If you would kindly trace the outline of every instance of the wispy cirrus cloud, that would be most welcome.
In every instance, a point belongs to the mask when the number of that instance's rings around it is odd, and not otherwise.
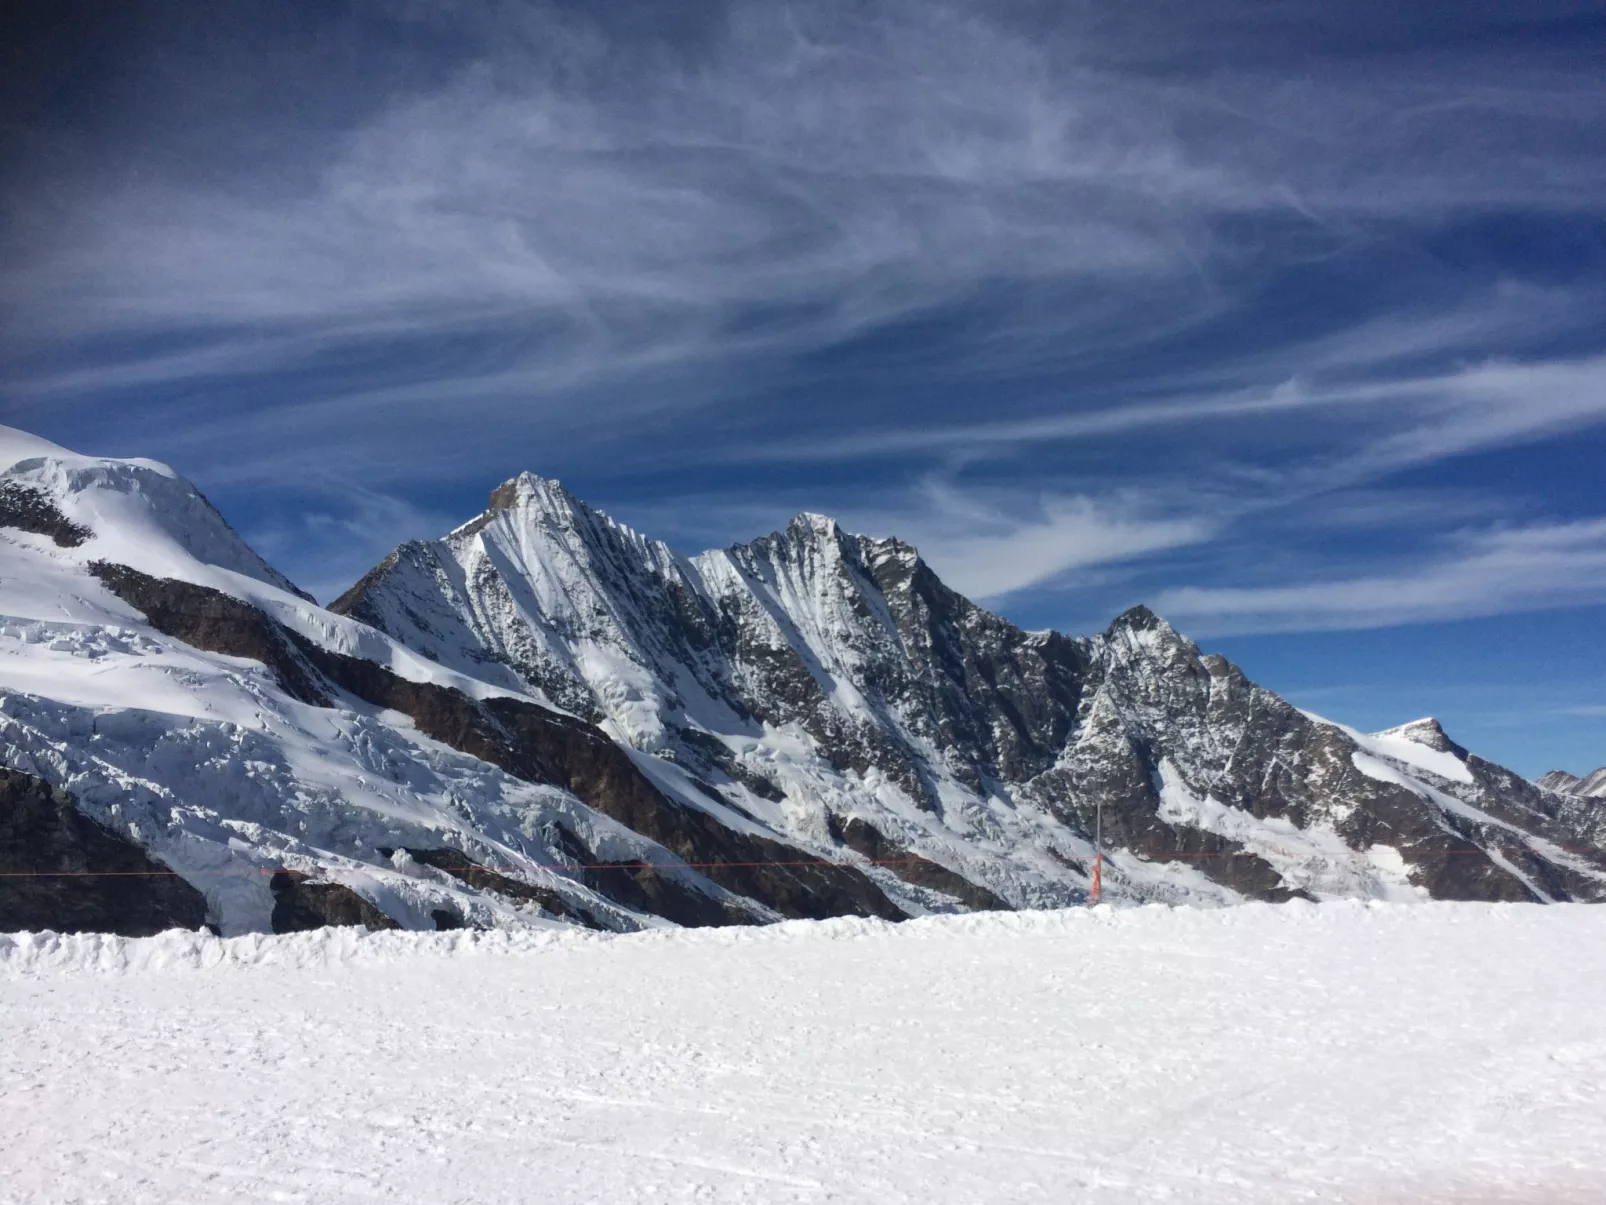
[[[131,350],[102,366],[107,387],[255,373],[341,346],[349,351],[463,326],[477,332],[482,351],[435,367],[439,391],[508,399],[811,351],[967,300],[1001,283],[1052,297],[1001,309],[973,337],[973,354],[1002,369],[1211,312],[1271,246],[1282,257],[1324,256],[1453,209],[1517,206],[1553,211],[1597,203],[1606,170],[1578,141],[1577,129],[1606,115],[1599,91],[1566,71],[1525,64],[1492,88],[1476,63],[1431,56],[1398,74],[1361,62],[1322,76],[1268,70],[1151,72],[1129,62],[1139,36],[1177,54],[1176,33],[1095,18],[1043,31],[965,3],[726,7],[696,47],[634,43],[550,7],[509,11],[544,36],[491,37],[441,84],[401,94],[339,135],[308,145],[320,161],[294,184],[224,175],[142,176],[70,192],[12,191],[7,207],[24,220],[48,203],[55,220],[16,224],[44,235],[14,257],[0,287],[11,344],[22,353],[63,340],[119,339]],[[95,388],[91,369],[29,372],[13,388],[52,394]],[[139,335],[183,333],[200,346],[184,354],[137,349]],[[331,405],[355,392],[342,383],[317,400]],[[1247,244],[1237,224],[1261,227]]]
[[[560,381],[582,370],[609,371],[620,348],[664,348],[686,357],[720,357],[744,341],[732,328],[750,306],[782,312],[785,342],[805,347],[932,305],[984,278],[1170,272],[1187,252],[1177,244],[1188,213],[1157,221],[1171,200],[1235,208],[1250,200],[1223,170],[1187,157],[1149,106],[1124,116],[1119,99],[1057,70],[1029,41],[961,6],[828,7],[778,22],[764,5],[734,5],[716,43],[695,63],[624,45],[616,59],[579,23],[546,13],[549,29],[572,54],[477,61],[445,87],[399,99],[343,138],[308,188],[289,194],[150,179],[80,198],[68,225],[72,237],[11,275],[6,298],[28,295],[14,331],[24,337],[186,327],[219,339],[239,324],[291,339],[307,328],[359,338],[377,322],[433,327],[444,318],[550,327],[540,363]]]
[[[890,454],[1026,444],[1260,420],[1293,414],[1364,422],[1356,455],[1344,461],[1341,476],[1371,476],[1415,462],[1452,456],[1481,447],[1504,445],[1606,420],[1606,357],[1595,356],[1530,364],[1496,360],[1432,374],[1378,377],[1342,383],[1318,383],[1295,376],[1267,386],[1202,393],[1193,391],[1119,405],[1023,418],[867,431],[781,445],[757,444],[728,450],[731,460],[832,460],[882,457]],[[1386,423],[1368,411],[1386,411]]]
[[[1461,534],[1447,549],[1423,562],[1353,577],[1257,587],[1181,587],[1161,592],[1155,603],[1162,612],[1207,633],[1360,628],[1478,617],[1515,611],[1531,611],[1606,601],[1606,518],[1591,519]]]
[[[848,512],[847,521],[858,529],[877,534],[896,534],[919,548],[924,558],[947,584],[975,599],[995,598],[1047,583],[1073,571],[1137,561],[1163,551],[1209,541],[1221,528],[1220,516],[1169,509],[1159,499],[1128,494],[1101,497],[1047,493],[1023,497],[1016,491],[987,494],[965,490],[942,478],[929,478],[900,509]]]
[[[462,517],[414,504],[406,499],[327,478],[315,489],[300,494],[297,514],[260,523],[245,532],[250,544],[271,563],[297,565],[296,583],[321,601],[328,602],[349,588],[361,574],[405,540],[443,534],[462,521]]]

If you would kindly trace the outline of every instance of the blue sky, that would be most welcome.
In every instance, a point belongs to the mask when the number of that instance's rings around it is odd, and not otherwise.
[[[1598,62],[1606,16],[1594,3],[1177,2],[688,4],[58,4],[8,18],[0,192],[0,419],[87,451],[161,457],[193,477],[271,560],[327,598],[405,538],[437,534],[478,511],[490,487],[523,468],[561,478],[584,498],[687,551],[762,534],[803,508],[916,543],[949,582],[1024,625],[1088,632],[1140,600],[1296,703],[1368,729],[1436,713],[1460,741],[1527,774],[1606,763],[1606,87]]]

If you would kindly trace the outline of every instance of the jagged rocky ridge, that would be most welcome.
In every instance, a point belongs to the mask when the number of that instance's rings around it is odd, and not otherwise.
[[[1540,786],[1558,793],[1583,798],[1606,799],[1606,767],[1602,767],[1582,777],[1558,770],[1548,772],[1536,780]]]
[[[575,924],[611,929],[851,914],[896,917],[927,911],[1075,903],[1086,895],[1092,813],[1101,802],[1110,844],[1109,898],[1214,902],[1298,895],[1592,900],[1606,891],[1598,805],[1526,782],[1456,746],[1430,721],[1367,737],[1297,711],[1138,608],[1092,639],[1021,631],[948,590],[906,544],[851,535],[815,515],[754,543],[687,559],[584,506],[555,483],[525,475],[497,489],[485,514],[439,541],[405,545],[325,611],[254,555],[187,481],[151,462],[94,460],[0,429],[0,762],[70,795],[85,819],[137,848],[199,892],[207,921],[228,932],[340,923],[434,927]]]

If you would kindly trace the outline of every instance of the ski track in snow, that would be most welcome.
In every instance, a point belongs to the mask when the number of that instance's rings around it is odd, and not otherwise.
[[[523,932],[411,934],[332,930],[281,937],[0,937],[5,1076],[0,1081],[0,1202],[661,1202],[1434,1202],[1580,1205],[1606,1197],[1606,908],[1466,904],[1386,905],[1349,902],[1205,910],[1160,908],[934,917],[896,926],[853,920],[620,936]]]

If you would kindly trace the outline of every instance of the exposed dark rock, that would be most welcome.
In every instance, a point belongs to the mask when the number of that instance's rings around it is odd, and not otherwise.
[[[519,500],[519,483],[518,478],[504,483],[491,491],[488,501],[490,510],[504,510],[516,506]],[[558,486],[558,482],[552,482],[553,486]],[[484,517],[487,521],[489,516]]]
[[[303,657],[331,683],[374,705],[391,708],[411,716],[421,732],[527,780],[563,786],[593,808],[667,848],[712,881],[788,916],[815,918],[852,914],[902,920],[903,914],[858,869],[820,862],[793,846],[729,830],[709,814],[678,803],[658,791],[623,750],[588,723],[524,701],[505,697],[475,701],[455,689],[403,679],[377,664],[324,650],[290,633]]]
[[[903,914],[860,872],[848,866],[805,864],[819,861],[783,843],[732,832],[709,815],[664,797],[610,739],[585,722],[520,700],[501,698],[478,702],[451,688],[409,681],[374,663],[330,652],[281,627],[250,604],[202,586],[151,576],[99,561],[91,568],[110,590],[140,610],[157,629],[203,649],[260,660],[274,671],[290,694],[320,706],[332,705],[317,676],[370,703],[408,713],[425,734],[531,781],[563,786],[593,807],[668,848],[713,881],[789,916],[821,918],[845,914],[901,919]],[[607,872],[603,877],[638,898],[666,900],[692,923],[729,923],[736,918],[716,900],[692,908],[692,896],[651,871]]]
[[[1558,770],[1549,771],[1537,780],[1538,785],[1551,791],[1586,798],[1606,799],[1606,766],[1580,777]]]
[[[104,932],[139,938],[174,928],[197,930],[206,922],[205,896],[128,839],[79,812],[71,795],[32,775],[0,767],[0,932],[49,929],[59,932]]]
[[[17,482],[0,482],[0,527],[7,527],[47,536],[60,547],[74,547],[82,544],[93,534],[90,529],[67,518],[45,492]]]
[[[513,736],[515,749],[537,751],[554,776],[541,779],[566,787],[591,806],[670,850],[709,878],[737,894],[748,896],[787,916],[821,919],[842,914],[898,920],[904,916],[860,870],[847,866],[823,863],[815,856],[775,840],[734,832],[707,813],[680,804],[663,796],[635,766],[626,753],[596,729],[518,700],[499,698],[487,700],[484,706]]]
[[[783,800],[786,796],[773,782],[747,767],[732,755],[729,749],[711,734],[693,728],[679,728],[675,734],[677,740],[695,759],[699,757],[708,765],[720,770],[731,780],[740,783],[759,797],[773,802]],[[730,807],[729,801],[716,791],[713,796]]]
[[[353,890],[341,884],[313,880],[304,875],[289,871],[278,871],[270,878],[270,886],[275,901],[271,920],[273,933],[285,933],[312,930],[328,926],[360,926],[372,930],[398,929],[399,924]]]
[[[948,765],[968,766],[977,787],[991,781],[1022,781],[1053,766],[1075,724],[1083,683],[1089,669],[1087,653],[1078,642],[1054,633],[1031,635],[984,610],[944,585],[911,548],[898,541],[853,538],[852,558],[883,598],[897,626],[901,649],[912,665],[909,671],[895,672],[896,660],[871,683],[892,701],[923,718],[920,726],[940,748],[954,751]]]
[[[1362,851],[1377,843],[1396,847],[1413,871],[1413,880],[1441,899],[1534,899],[1481,849],[1472,825],[1458,828],[1408,787],[1367,776],[1353,764],[1354,743],[1338,729],[1319,723],[1253,682],[1221,657],[1207,657],[1146,608],[1138,607],[1117,618],[1102,638],[1108,650],[1079,742],[1088,755],[1070,759],[1064,782],[1048,797],[1073,803],[1085,828],[1091,825],[1089,805],[1103,798],[1106,842],[1154,859],[1184,858],[1200,873],[1255,898],[1287,898],[1280,876],[1269,864],[1245,854],[1240,845],[1194,828],[1163,823],[1158,786],[1163,759],[1191,796],[1211,799],[1260,819],[1283,819],[1303,828],[1339,805],[1334,829],[1353,850]],[[1096,704],[1100,692],[1123,701],[1119,711]]]
[[[852,816],[844,824],[832,816],[830,822],[838,839],[873,862],[881,864],[904,881],[950,895],[974,910],[1012,910],[1008,902],[989,890],[936,863],[913,854],[860,818]]]
[[[437,931],[453,930],[462,929],[468,927],[460,914],[450,909],[435,909],[430,913]]]
[[[200,649],[257,660],[272,670],[287,693],[301,701],[324,707],[333,705],[297,656],[279,624],[248,603],[208,587],[172,579],[158,579],[124,566],[98,561],[89,568],[110,591],[141,612],[157,630]]]
[[[521,903],[533,903],[554,916],[575,921],[589,928],[601,929],[607,928],[588,911],[570,903],[559,893],[551,889],[532,885],[494,871],[475,863],[459,850],[447,848],[423,848],[407,847],[406,852],[418,863],[440,869],[480,891],[487,891]],[[382,847],[379,852],[387,858],[395,851]]]
[[[368,601],[370,589],[383,580],[399,559],[403,549],[398,549],[328,605],[328,609],[337,614],[342,614],[372,626],[381,626],[374,621],[379,618]]]
[[[692,889],[649,864],[637,862],[603,862],[574,832],[557,825],[552,835],[554,847],[573,863],[586,886],[618,904],[638,912],[661,916],[688,927],[753,924],[755,920],[752,914],[732,903]]]

